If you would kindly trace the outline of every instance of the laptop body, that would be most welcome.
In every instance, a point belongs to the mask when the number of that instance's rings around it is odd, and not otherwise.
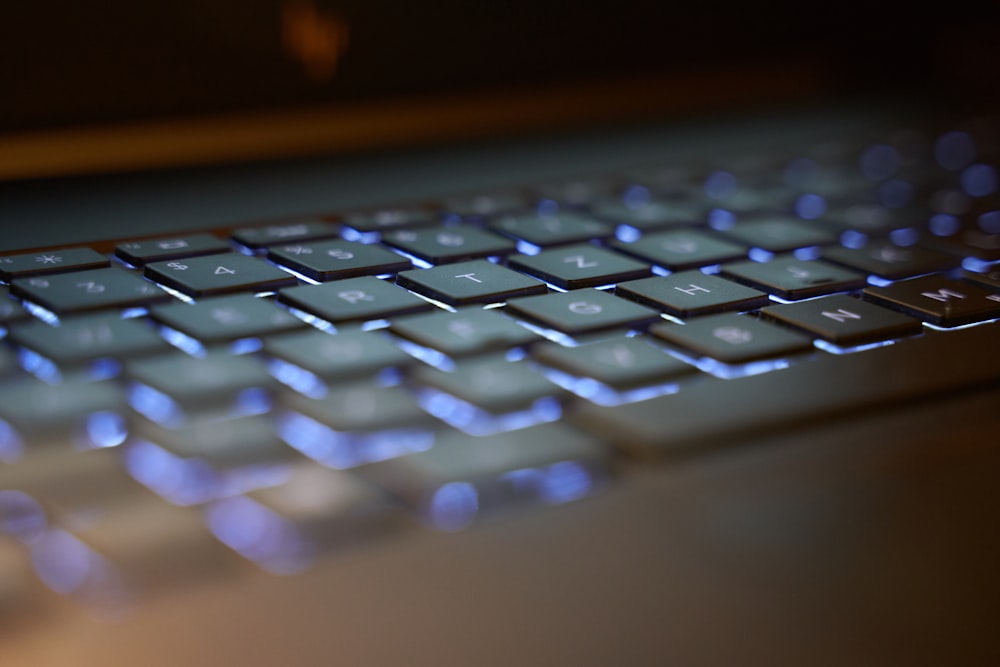
[[[995,322],[956,331],[928,332],[969,342],[927,347],[927,367],[950,380],[921,389],[915,372],[870,406],[835,390],[829,401],[846,407],[691,438],[692,448],[660,452],[646,430],[662,428],[665,443],[687,422],[677,413],[660,424],[640,408],[584,410],[569,420],[578,435],[616,444],[599,492],[564,504],[529,503],[482,517],[456,531],[430,526],[418,513],[401,511],[373,534],[351,531],[302,571],[276,575],[209,539],[173,552],[154,530],[134,542],[184,566],[155,591],[109,607],[48,590],[31,545],[7,532],[13,571],[26,575],[9,596],[18,606],[4,617],[0,655],[7,664],[609,664],[781,664],[994,663],[997,651],[990,630],[995,592],[996,426]],[[55,113],[12,115],[11,145],[21,152],[2,187],[5,254],[88,246],[110,256],[121,243],[208,231],[227,239],[235,230],[532,186],[668,163],[676,164],[872,132],[922,121],[925,109],[944,122],[989,110],[987,95],[931,101],[913,91],[942,81],[913,71],[897,96],[870,102],[881,78],[818,79],[844,70],[799,68],[813,53],[799,41],[765,60],[788,63],[790,53],[807,54],[791,68],[735,67],[753,39],[734,45],[718,67],[668,59],[637,77],[585,75],[595,64],[571,59],[547,74],[569,82],[557,90],[495,67],[492,75],[507,88],[450,94],[470,73],[441,74],[434,95],[405,101],[425,83],[403,70],[392,105],[354,79],[353,90],[317,93],[309,82],[347,72],[358,35],[352,8],[289,4],[272,25],[318,25],[348,41],[342,62],[281,60],[306,83],[246,112],[247,92],[236,85],[235,102],[202,97],[158,116],[148,108],[117,112],[117,123],[79,130]],[[822,389],[824,376],[841,385],[827,361],[761,373],[760,387],[780,388],[759,410]],[[751,397],[719,388],[718,421],[743,414],[737,400]],[[862,351],[845,354],[859,395],[865,392]],[[580,121],[574,111],[617,95],[629,98]],[[601,35],[599,17],[582,17],[577,27],[583,36]],[[668,10],[642,7],[628,12],[655,25]],[[934,22],[917,21],[907,45],[921,44]],[[795,387],[767,379],[800,370]],[[442,23],[412,19],[434,36]],[[508,31],[523,23],[521,16],[498,20]],[[631,66],[657,49],[629,53]],[[547,11],[561,18],[568,9],[555,3]],[[880,355],[873,367],[896,369]],[[631,427],[625,444],[613,431]]]

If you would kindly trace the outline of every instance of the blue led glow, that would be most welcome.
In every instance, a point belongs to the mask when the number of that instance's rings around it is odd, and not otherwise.
[[[531,323],[518,320],[518,324],[534,332],[547,339],[567,347],[575,347],[579,345],[573,338],[566,334],[557,330],[536,325]]]
[[[810,246],[808,247],[799,248],[793,251],[793,256],[798,259],[804,261],[808,261],[817,259],[822,255],[822,250],[820,246]]]
[[[653,265],[649,268],[654,275],[667,276],[673,273],[668,269],[659,265]]]
[[[434,444],[433,432],[422,429],[390,429],[366,433],[355,432],[351,433],[341,432],[299,413],[290,412],[279,416],[277,423],[277,433],[288,444],[310,458],[329,467],[340,469],[348,469],[362,464],[385,460],[408,454],[427,450]]]
[[[847,248],[857,249],[865,246],[868,240],[868,236],[864,233],[853,230],[848,230],[843,232],[840,238],[840,244]]]
[[[1000,322],[1000,318],[996,318],[987,320],[949,327],[923,322],[923,326],[927,328],[939,331],[956,331],[994,323],[996,322]]]
[[[367,244],[372,244],[378,242],[382,235],[378,232],[363,232],[347,226],[341,228],[340,234],[343,239],[349,241]]]
[[[786,368],[791,363],[786,359],[761,360],[742,364],[728,364],[706,357],[694,357],[675,350],[669,350],[671,355],[695,366],[705,372],[722,379],[733,379],[751,376]]]
[[[24,444],[22,439],[10,423],[0,418],[0,462],[7,463],[13,463],[23,454]]]
[[[89,444],[94,448],[106,448],[118,446],[124,442],[128,434],[126,421],[122,415],[111,411],[99,411],[90,414],[87,418],[85,428]]]
[[[647,187],[639,185],[633,185],[626,188],[623,197],[623,202],[626,207],[633,210],[641,208],[649,204],[651,197],[651,193]]]
[[[442,530],[452,532],[462,530],[472,523],[479,509],[479,499],[477,490],[472,484],[465,482],[450,482],[437,489],[428,503],[428,516],[434,526]]]
[[[275,262],[267,258],[266,262],[281,270],[292,275],[298,279],[308,284],[320,284],[320,281],[317,280],[299,272],[291,268]]]
[[[552,199],[541,199],[536,206],[536,214],[541,217],[552,216],[558,215],[560,207],[560,203]]]
[[[416,268],[433,268],[433,264],[412,254],[397,248],[392,248],[392,251],[401,256],[409,259]]]
[[[417,400],[426,411],[433,415],[470,435],[481,436],[519,429],[538,424],[556,421],[562,416],[562,405],[556,398],[546,397],[537,400],[526,410],[496,415],[449,394],[430,388],[423,388],[417,394]]]
[[[586,468],[577,462],[569,461],[563,461],[548,466],[542,470],[538,491],[540,499],[544,502],[554,504],[566,503],[580,498],[590,493],[594,485],[594,481]]]
[[[148,308],[144,307],[133,307],[129,308],[126,308],[122,310],[120,315],[122,319],[133,319],[143,317],[149,313]]]
[[[906,247],[911,246],[917,243],[919,239],[919,232],[915,228],[909,227],[892,230],[889,235],[890,240],[895,244],[901,247]]]
[[[447,372],[452,372],[455,368],[455,362],[447,355],[441,352],[425,346],[419,345],[411,341],[404,339],[399,339],[396,344],[407,353],[431,366]]]
[[[213,469],[202,461],[194,459],[183,459],[148,441],[136,441],[125,450],[125,466],[131,476],[172,504],[184,506],[202,503],[219,496],[220,480]]]
[[[211,531],[219,540],[238,553],[274,574],[293,574],[304,570],[312,562],[312,548],[291,522],[249,498],[237,496],[221,500],[210,505],[205,511],[206,523]]]
[[[704,190],[707,195],[714,199],[723,199],[730,196],[735,193],[737,185],[737,179],[732,173],[724,171],[716,171],[709,175],[704,184]]]
[[[127,399],[133,409],[155,422],[168,427],[174,427],[180,425],[184,420],[184,414],[177,402],[162,392],[142,383],[132,383],[127,389]]]
[[[57,366],[49,359],[31,350],[22,347],[18,352],[18,359],[22,368],[48,384],[53,385],[60,383],[62,380],[62,376]]]
[[[540,253],[542,249],[542,247],[524,240],[518,240],[516,243],[516,248],[519,253],[526,255],[536,255]]]
[[[615,233],[615,238],[624,243],[632,243],[640,239],[643,233],[637,228],[633,226],[625,224],[616,226]]]
[[[1000,211],[989,211],[979,216],[977,222],[980,229],[987,234],[1000,234]]]
[[[936,140],[934,146],[935,157],[939,164],[946,169],[954,171],[960,170],[973,162],[976,157],[976,150],[973,139],[967,132],[953,131],[943,135]]]
[[[770,261],[774,258],[775,254],[762,248],[755,247],[749,249],[748,254],[749,259],[756,262],[765,263]]]
[[[658,396],[674,393],[679,389],[676,383],[654,385],[619,391],[605,384],[590,378],[583,378],[571,375],[555,369],[542,368],[541,372],[550,380],[571,392],[593,403],[608,407],[641,401]]]
[[[388,328],[391,323],[385,319],[378,319],[367,321],[361,324],[359,328],[363,331],[374,331]]]
[[[288,307],[288,312],[305,323],[323,331],[330,332],[335,332],[336,328],[331,322],[322,319],[305,311],[292,307]]]
[[[866,278],[868,283],[874,286],[883,287],[888,286],[894,283],[894,280],[885,279],[875,275],[870,275]]]
[[[23,301],[22,304],[25,309],[37,318],[53,326],[58,326],[60,321],[58,315],[39,305],[29,301]]]
[[[795,214],[806,220],[814,220],[819,218],[825,214],[827,209],[827,201],[821,196],[816,194],[809,193],[799,196],[794,205]]]
[[[35,499],[20,491],[12,491],[0,490],[0,534],[12,536],[28,544],[38,537],[47,527],[45,512],[41,506]]]
[[[204,345],[201,342],[190,336],[170,327],[164,326],[160,326],[160,335],[170,344],[192,356],[201,358],[205,356],[206,352]]]
[[[995,262],[984,260],[974,257],[965,257],[962,262],[962,267],[970,271],[978,273],[984,273],[989,271],[999,265]]]
[[[513,348],[507,351],[504,356],[506,360],[513,362],[519,361],[527,357],[527,353],[525,349],[519,347],[517,348]]]
[[[865,177],[871,180],[883,180],[892,176],[898,171],[901,161],[899,154],[894,147],[882,144],[869,147],[860,155],[860,168]]]
[[[59,529],[54,529],[46,532],[31,544],[31,558],[34,569],[41,580],[50,588],[60,594],[67,595],[79,590],[87,581],[93,570],[98,557],[79,540],[66,531]]]
[[[239,339],[230,344],[229,349],[230,353],[237,355],[247,354],[259,351],[263,345],[262,341],[258,338],[242,338],[244,339]]]
[[[195,303],[194,298],[184,293],[163,284],[154,282],[153,284],[164,291],[178,299],[187,303]]]
[[[102,358],[92,362],[88,371],[88,377],[92,380],[98,381],[113,378],[120,374],[122,366],[118,360],[111,358]]]
[[[399,368],[391,367],[387,368],[384,368],[378,371],[375,376],[375,383],[380,386],[385,387],[395,386],[401,384],[403,379],[403,375]]]
[[[997,176],[993,167],[981,164],[976,164],[968,167],[961,172],[961,184],[966,193],[973,197],[985,197],[997,191]]]
[[[321,379],[311,372],[303,368],[280,359],[272,359],[267,362],[267,367],[270,374],[285,385],[309,397],[319,399],[327,394],[327,386]]]
[[[839,355],[849,354],[887,346],[894,344],[894,340],[879,341],[871,343],[854,346],[845,347],[834,344],[824,340],[815,340],[813,344],[817,348],[832,354]]]
[[[879,187],[878,194],[879,200],[882,205],[888,208],[902,208],[912,201],[914,193],[914,187],[909,183],[905,181],[897,179],[892,179],[884,183]]]
[[[238,415],[254,415],[267,413],[273,405],[273,401],[270,394],[267,390],[260,388],[249,388],[241,391],[235,398],[235,413]]]
[[[961,224],[959,219],[955,216],[941,213],[934,215],[929,219],[928,224],[929,229],[934,236],[945,237],[951,236],[959,231]]]
[[[736,223],[736,216],[730,211],[716,208],[711,210],[707,216],[707,221],[709,226],[717,231],[725,231],[733,227]]]

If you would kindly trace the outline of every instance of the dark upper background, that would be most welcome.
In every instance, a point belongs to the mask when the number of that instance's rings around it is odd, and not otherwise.
[[[891,88],[953,98],[973,92],[981,99],[994,95],[1000,58],[997,9],[974,8],[963,2],[925,6],[864,2],[812,3],[781,0],[748,3],[735,0],[574,2],[567,0],[507,0],[503,2],[368,0],[172,0],[162,2],[53,0],[5,6],[0,29],[0,131],[18,131],[80,124],[195,116],[237,110],[275,110],[291,106],[386,99],[395,104],[413,94],[487,90],[560,81],[596,81],[626,76],[744,68],[759,63],[816,63],[832,90],[864,92]],[[332,77],[328,59],[331,47],[337,55]],[[312,69],[302,64],[307,51],[314,62]]]

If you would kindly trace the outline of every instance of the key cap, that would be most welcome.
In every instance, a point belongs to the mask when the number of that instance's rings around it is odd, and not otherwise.
[[[600,290],[591,289],[571,292],[550,294],[510,300],[505,310],[512,315],[570,335],[592,333],[617,328],[644,328],[659,319],[658,313],[650,308],[619,298]]]
[[[415,363],[415,359],[393,344],[379,332],[344,331],[333,334],[313,329],[271,337],[264,342],[264,351],[270,356],[305,370],[320,379],[333,382],[377,374],[386,369],[407,367]]]
[[[276,246],[268,249],[268,258],[301,274],[318,281],[327,281],[367,275],[393,274],[412,267],[410,260],[377,245],[356,243],[340,240],[332,240],[319,242]]]
[[[289,305],[333,323],[372,320],[431,309],[433,305],[401,288],[372,276],[367,276],[317,285],[306,285],[281,290],[278,299]]]
[[[338,228],[335,224],[320,220],[306,220],[237,229],[232,235],[233,239],[246,247],[257,250],[273,245],[303,242],[332,237],[337,234]]]
[[[431,386],[474,405],[494,415],[515,412],[528,409],[539,399],[550,396],[562,397],[566,391],[523,362],[511,362],[499,356],[459,361],[453,371],[447,372],[432,367],[421,367],[414,372],[413,378],[416,382]]]
[[[936,275],[932,275],[898,282],[884,287],[869,287],[864,290],[864,299],[909,314],[936,325],[951,327],[1000,317],[1000,292],[970,283]]]
[[[0,279],[7,281],[31,276],[58,273],[70,271],[79,271],[109,266],[110,262],[107,257],[89,248],[71,248],[11,255],[0,256]]]
[[[514,251],[517,245],[511,240],[471,226],[439,226],[425,229],[410,229],[387,232],[383,237],[383,242],[432,264],[456,262],[471,259],[505,255]]]
[[[78,380],[67,380],[57,385],[52,386],[30,378],[0,386],[0,461],[10,462],[38,447],[59,446],[73,446],[84,449],[111,446],[121,443],[127,434],[123,416],[125,407],[123,394],[118,386],[109,382],[90,382]]]
[[[625,390],[661,382],[695,371],[693,367],[669,355],[640,337],[622,337],[574,347],[567,347],[552,343],[544,343],[532,349],[532,357],[544,364],[579,378],[591,378],[616,390]]]
[[[440,214],[425,208],[391,208],[360,212],[351,212],[344,216],[343,224],[356,235],[374,235],[396,229],[426,227],[438,224],[441,219]]]
[[[640,230],[649,231],[678,226],[693,226],[705,223],[708,208],[700,201],[680,199],[682,200],[656,199],[636,207],[630,206],[620,200],[602,201],[595,204],[590,210],[595,217],[618,224],[625,224]]]
[[[726,364],[739,364],[762,359],[781,357],[813,349],[810,339],[796,332],[748,316],[733,314],[720,314],[692,320],[684,325],[663,323],[651,326],[650,333],[672,344],[701,356],[706,356]]]
[[[707,233],[694,230],[671,230],[664,232],[644,235],[640,240],[630,243],[614,241],[610,245],[617,250],[674,271],[679,271],[717,264],[722,262],[745,257],[747,253],[745,246],[738,245]]]
[[[548,293],[548,287],[542,282],[485,260],[474,260],[426,269],[403,271],[397,277],[397,284],[441,302],[455,306],[477,303],[497,303],[516,297]]]
[[[301,571],[326,552],[349,546],[382,534],[394,527],[396,517],[380,491],[350,473],[329,469],[310,463],[299,463],[284,483],[239,497],[228,498],[212,504],[206,509],[207,524],[218,539],[234,550],[268,571],[285,574]]]
[[[576,244],[566,247],[546,250],[534,256],[520,255],[511,257],[507,263],[510,267],[530,274],[564,289],[576,289],[605,285],[616,282],[644,277],[651,273],[648,265],[609,250],[586,244]]]
[[[621,283],[615,288],[615,295],[625,298],[679,317],[687,317],[731,310],[752,310],[770,303],[768,296],[762,292],[713,275],[705,274],[699,271],[687,271],[664,276],[658,276]]]
[[[186,236],[126,242],[118,245],[115,250],[116,256],[135,266],[140,266],[150,262],[161,261],[212,254],[226,253],[230,251],[230,247],[222,240],[209,234],[194,234]]]
[[[128,400],[134,409],[154,421],[172,428],[179,426],[194,415],[219,412],[230,415],[259,413],[270,407],[269,396],[275,384],[262,362],[247,355],[230,355],[212,351],[202,358],[196,358],[179,352],[129,362],[124,370],[131,381]]]
[[[786,252],[798,248],[829,244],[837,241],[837,235],[796,219],[775,217],[738,223],[724,232],[728,236],[753,247],[762,248],[771,252]]]
[[[150,317],[160,323],[206,344],[229,342],[236,340],[280,333],[306,327],[304,322],[276,304],[271,299],[244,294],[206,298],[194,304],[177,302],[150,310]]]
[[[451,357],[457,357],[503,350],[526,345],[541,339],[539,335],[526,328],[494,309],[464,308],[454,313],[437,311],[394,319],[390,329],[393,333],[423,346],[437,350]]]
[[[570,212],[559,212],[549,215],[539,213],[503,216],[491,222],[488,227],[502,234],[531,243],[537,246],[549,246],[588,241],[592,239],[608,239],[613,233],[612,226],[581,214]]]
[[[875,241],[861,248],[847,248],[840,246],[831,246],[823,249],[822,255],[823,259],[857,270],[891,280],[896,280],[956,268],[959,264],[959,258],[918,246],[900,247],[886,241]]]
[[[173,429],[165,428],[157,423],[137,419],[132,430],[133,439],[143,440],[154,444],[176,456],[185,459],[197,459],[217,469],[233,469],[252,465],[286,462],[294,456],[294,451],[286,446],[277,435],[271,416],[251,415],[224,419],[198,420]]]
[[[1000,324],[995,323],[951,332],[929,331],[926,335],[852,355],[822,355],[813,360],[769,373],[729,380],[711,379],[688,386],[676,394],[609,408],[583,404],[571,417],[576,425],[640,457],[680,454],[696,447],[739,443],[759,434],[810,423],[863,409],[872,410],[894,403],[948,393],[1000,378],[1000,355],[984,353],[1000,336]]]
[[[368,466],[361,471],[366,477],[402,500],[434,527],[447,531],[462,530],[480,514],[487,514],[528,501],[555,504],[579,499],[600,489],[607,475],[608,450],[588,433],[571,429],[561,424],[547,424],[510,432],[475,438],[452,432],[442,436],[436,446],[424,452]]]
[[[443,206],[448,213],[465,219],[476,220],[519,209],[523,209],[531,205],[531,200],[525,193],[516,191],[508,191],[445,199]]]
[[[768,318],[805,331],[840,346],[853,346],[877,341],[917,335],[923,332],[919,321],[893,311],[844,295],[834,295],[795,303],[776,305],[762,309],[761,313]]]
[[[102,269],[20,279],[12,282],[12,291],[58,315],[91,311],[102,309],[140,307],[171,300],[171,296],[138,275],[116,268]]]
[[[993,269],[984,273],[977,273],[969,271],[964,271],[960,274],[962,279],[984,286],[989,289],[1000,291],[1000,267],[994,267]]]
[[[152,280],[192,297],[238,292],[264,292],[295,285],[299,282],[291,275],[257,258],[231,253],[147,264],[145,268],[145,275]]]
[[[381,387],[366,383],[358,382],[335,386],[323,399],[315,399],[296,394],[286,394],[282,396],[283,406],[309,417],[339,432],[376,432],[390,429],[417,428],[431,429],[439,423],[419,407],[409,392],[400,386]]]
[[[836,292],[860,289],[867,283],[864,275],[818,260],[804,261],[788,256],[776,258],[766,263],[746,261],[722,265],[721,273],[724,276],[786,299],[796,300]]]
[[[64,319],[58,327],[37,321],[24,323],[13,327],[10,332],[10,339],[25,348],[33,351],[61,366],[71,367],[106,358],[130,358],[169,350],[166,340],[161,338],[147,322],[141,319],[123,319],[114,315],[101,314],[80,316]]]

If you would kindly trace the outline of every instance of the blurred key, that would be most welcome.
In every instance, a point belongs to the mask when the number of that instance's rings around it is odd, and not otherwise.
[[[224,253],[230,250],[229,245],[220,239],[209,234],[194,234],[186,236],[126,242],[116,246],[115,255],[134,266],[139,266],[151,262],[213,254]]]
[[[252,249],[258,249],[277,244],[307,241],[335,236],[338,230],[337,225],[321,220],[311,220],[274,224],[263,226],[240,228],[233,233],[233,239],[245,246]]]
[[[532,357],[545,364],[575,377],[596,381],[615,390],[621,391],[662,382],[695,371],[694,367],[679,360],[640,337],[620,337],[574,347],[566,347],[553,343],[545,343],[533,349]]]
[[[376,375],[383,371],[410,366],[415,363],[415,359],[390,342],[382,332],[344,331],[333,334],[310,328],[304,331],[269,337],[264,342],[264,352],[274,358],[269,366],[273,375],[293,387],[312,396],[311,389],[325,394],[325,387],[321,390],[315,386],[317,381],[334,382]],[[303,377],[302,371],[313,377]]]
[[[117,268],[107,268],[46,276],[41,276],[16,280],[12,284],[12,291],[58,315],[90,311],[101,309],[141,307],[171,299],[170,295],[136,274]]]
[[[19,302],[10,296],[8,287],[0,286],[0,328],[7,327],[12,323],[24,320],[30,318],[30,313],[21,306]]]
[[[326,551],[348,547],[379,534],[392,527],[394,517],[382,494],[375,488],[350,474],[303,462],[296,465],[285,483],[237,497],[223,499],[208,506],[205,511],[207,524],[220,541],[266,570],[286,575],[303,570]]]
[[[14,279],[37,275],[98,268],[108,266],[110,262],[107,257],[89,248],[69,248],[38,252],[0,256],[0,279],[9,281]]]
[[[204,344],[222,343],[300,329],[306,327],[304,322],[276,304],[269,298],[243,294],[206,298],[192,304],[178,302],[153,308],[150,314],[151,318]]]
[[[933,275],[897,282],[884,287],[869,287],[864,290],[864,299],[909,314],[936,325],[951,327],[1000,317],[1000,292],[984,286],[952,279],[944,276]]]
[[[822,257],[832,262],[881,277],[885,279],[894,280],[955,268],[961,263],[957,257],[919,246],[901,247],[886,241],[876,241],[861,248],[848,248],[840,246],[832,246],[823,249]]]
[[[696,268],[745,257],[747,253],[746,247],[720,238],[710,233],[687,229],[668,231],[645,235],[637,241],[629,243],[615,241],[611,244],[615,249],[674,271]]]
[[[533,214],[510,215],[499,218],[490,223],[490,228],[505,235],[528,242],[537,246],[548,246],[587,241],[591,239],[604,239],[610,237],[613,232],[612,226],[589,217],[571,212],[559,212],[553,215]]]
[[[414,374],[414,379],[456,397],[492,414],[500,414],[528,409],[541,398],[564,396],[564,390],[553,383],[542,374],[523,362],[511,362],[502,357],[487,357],[459,361],[453,371],[448,372],[428,367],[419,368]]]
[[[495,309],[485,309],[470,307],[452,313],[439,311],[396,318],[390,328],[393,333],[424,346],[454,357],[501,350],[526,345],[541,339],[539,335],[524,327]]]
[[[606,478],[609,453],[598,440],[585,432],[573,430],[561,424],[550,424],[490,436],[473,438],[453,432],[442,436],[433,449],[365,467],[361,472],[385,490],[403,500],[433,526],[446,531],[460,530],[466,527],[481,513],[488,513],[527,501],[554,504],[580,499],[600,488]]]
[[[6,627],[14,623],[38,603],[36,587],[26,551],[21,545],[0,536],[0,622]]]
[[[837,241],[837,235],[802,221],[791,218],[786,219],[778,217],[740,222],[725,231],[726,235],[750,246],[761,248],[773,252],[784,252],[804,247],[829,244]]]
[[[352,212],[345,215],[343,225],[355,234],[344,233],[345,239],[349,236],[362,236],[371,235],[378,236],[380,233],[395,229],[422,227],[434,225],[440,222],[441,215],[429,209],[417,207],[410,208],[389,208],[370,211]]]
[[[866,284],[865,275],[839,267],[820,260],[805,261],[790,257],[780,257],[765,263],[750,261],[737,262],[723,265],[721,272],[724,276],[786,299],[802,299],[829,293],[849,291],[859,289]]]
[[[166,428],[154,422],[137,420],[132,429],[133,438],[148,441],[179,457],[200,460],[216,468],[231,468],[275,462],[286,462],[295,453],[283,443],[275,430],[274,420],[269,416],[251,415],[222,419],[196,420],[175,429]]]
[[[592,206],[590,212],[597,217],[618,224],[624,224],[640,230],[654,230],[676,226],[694,226],[704,223],[707,213],[707,208],[701,201],[682,199],[675,200],[667,199],[655,199],[637,206],[620,200],[601,201]]]
[[[516,245],[512,240],[472,226],[441,226],[427,229],[410,229],[388,232],[382,237],[385,243],[432,264],[448,263],[490,256],[506,255],[514,251]]]

